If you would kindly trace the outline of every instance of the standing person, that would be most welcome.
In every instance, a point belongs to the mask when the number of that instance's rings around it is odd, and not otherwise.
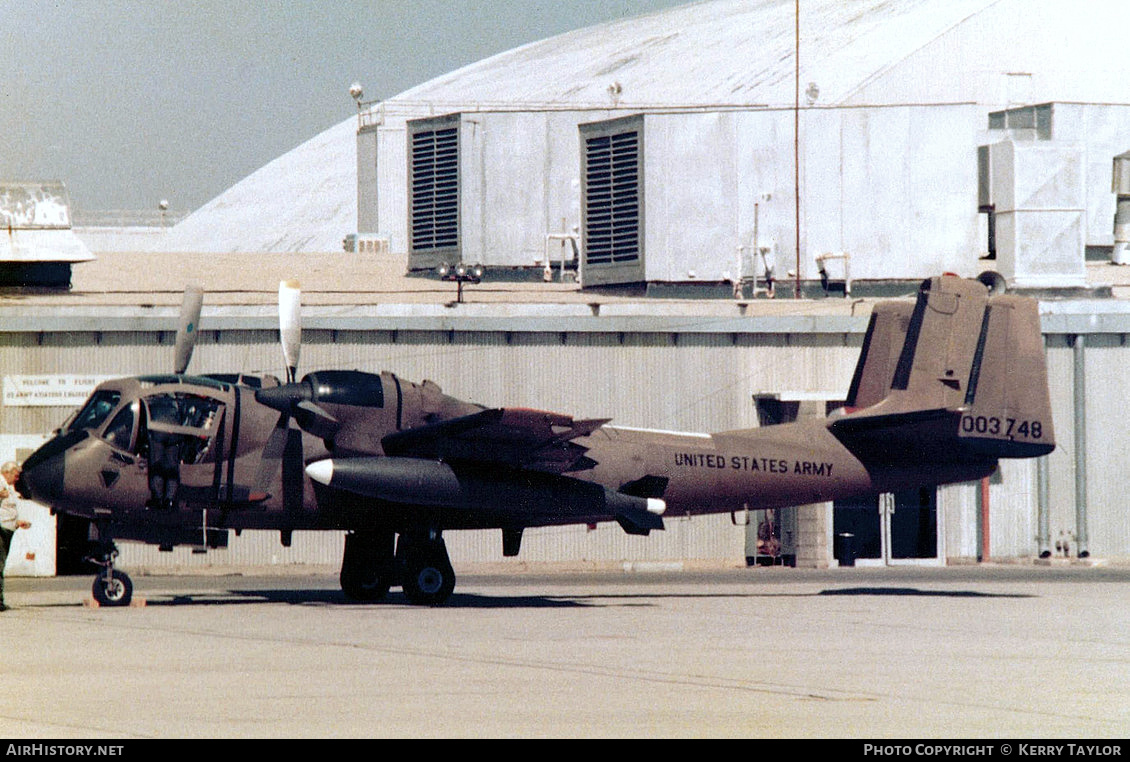
[[[20,518],[18,500],[14,486],[20,472],[18,463],[9,461],[0,466],[0,474],[3,478],[0,488],[0,612],[9,609],[4,602],[3,587],[3,572],[15,529],[26,529],[31,526],[29,522]]]

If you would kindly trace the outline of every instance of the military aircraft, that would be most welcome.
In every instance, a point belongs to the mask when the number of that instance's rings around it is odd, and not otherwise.
[[[1023,458],[1049,454],[1055,446],[1037,302],[997,290],[990,278],[968,279],[945,274],[922,282],[915,301],[879,301],[873,309],[843,413],[828,418],[709,435],[614,427],[608,421],[522,408],[491,408],[454,399],[432,383],[413,384],[390,373],[324,369],[297,379],[301,326],[298,288],[289,281],[280,286],[280,333],[287,370],[285,380],[267,374],[186,375],[202,301],[200,289],[186,291],[175,350],[174,373],[105,381],[53,437],[27,459],[17,486],[24,496],[90,521],[96,543],[92,559],[102,567],[92,591],[103,605],[125,605],[131,600],[132,582],[114,566],[117,539],[161,545],[225,546],[229,530],[277,529],[285,546],[295,530],[346,530],[340,584],[348,598],[375,602],[399,585],[412,604],[440,605],[450,597],[456,581],[442,533],[462,529],[500,529],[504,556],[517,555],[524,528],[615,521],[633,535],[663,529],[664,513],[703,514],[789,506],[982,478],[993,472],[999,458]]]

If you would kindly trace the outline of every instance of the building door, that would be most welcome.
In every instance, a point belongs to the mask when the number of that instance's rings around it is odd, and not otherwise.
[[[833,512],[834,555],[841,565],[924,565],[941,564],[944,559],[939,539],[936,487],[928,487],[904,492],[888,493],[851,500],[835,501]]]

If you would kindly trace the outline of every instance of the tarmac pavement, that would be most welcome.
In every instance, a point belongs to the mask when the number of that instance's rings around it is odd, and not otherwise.
[[[0,737],[18,743],[57,739],[420,737],[462,738],[689,737],[902,739],[1123,739],[1130,729],[1130,567],[985,566],[812,570],[769,568],[647,572],[573,571],[492,574],[462,570],[455,596],[442,608],[411,607],[396,590],[381,604],[348,603],[330,573],[256,576],[256,569],[228,576],[134,576],[135,595],[147,604],[124,609],[89,608],[90,577],[7,580],[10,611],[0,614],[0,641],[5,647]]]

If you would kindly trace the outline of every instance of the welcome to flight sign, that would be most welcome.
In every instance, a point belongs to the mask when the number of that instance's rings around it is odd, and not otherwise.
[[[68,375],[4,375],[3,380],[3,405],[15,407],[76,407],[83,404],[97,385],[113,377],[82,374]]]

